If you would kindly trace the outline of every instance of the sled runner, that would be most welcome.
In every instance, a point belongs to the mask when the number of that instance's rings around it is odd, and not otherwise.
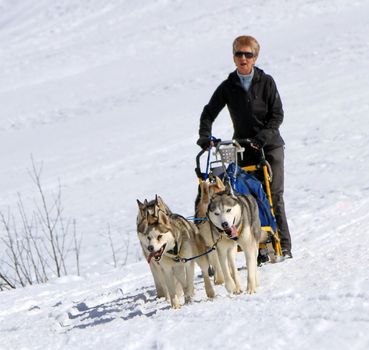
[[[247,195],[251,194],[256,199],[258,206],[261,225],[262,230],[268,233],[268,238],[266,242],[259,245],[259,258],[262,263],[263,255],[267,257],[266,251],[272,262],[276,262],[280,260],[282,255],[278,231],[274,215],[272,196],[270,185],[271,179],[271,172],[269,164],[266,160],[263,148],[259,149],[260,157],[259,163],[240,168],[238,165],[238,159],[242,157],[245,149],[239,144],[249,144],[251,140],[234,140],[222,141],[219,139],[212,138],[213,146],[199,152],[196,158],[196,166],[195,171],[200,184],[204,181],[211,183],[218,177],[223,181],[224,185],[236,194]],[[202,156],[207,152],[206,171],[202,172],[201,165],[204,161]],[[256,175],[261,181],[257,180]]]

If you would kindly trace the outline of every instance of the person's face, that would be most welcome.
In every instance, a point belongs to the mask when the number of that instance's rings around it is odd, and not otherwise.
[[[256,59],[253,54],[251,47],[247,46],[241,46],[239,47],[238,47],[233,57],[235,63],[237,67],[238,72],[243,75],[247,75],[251,73],[254,65],[256,61]]]

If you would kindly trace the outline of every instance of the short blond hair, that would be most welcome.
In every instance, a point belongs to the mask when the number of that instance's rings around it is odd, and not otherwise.
[[[247,36],[243,35],[245,36],[240,36],[236,38],[233,42],[233,54],[242,46],[247,46],[251,47],[253,53],[255,58],[257,58],[259,54],[260,48],[260,46],[258,42],[254,37],[250,36]]]

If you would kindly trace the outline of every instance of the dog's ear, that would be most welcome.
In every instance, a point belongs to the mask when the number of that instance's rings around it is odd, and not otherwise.
[[[137,201],[138,207],[141,212],[145,209],[145,204],[144,204],[137,199]]]
[[[155,200],[156,204],[161,210],[165,211],[166,205],[165,205],[163,200],[160,196],[156,195]]]
[[[155,199],[154,212],[153,216],[157,218],[159,213],[159,209],[158,196],[159,195],[155,194]]]
[[[148,220],[142,219],[140,221],[138,217],[137,220],[137,232],[139,232],[143,234],[146,232],[148,226],[147,221]]]
[[[229,183],[226,183],[225,186],[225,190],[224,191],[227,195],[231,194],[230,187]]]
[[[139,207],[139,212],[137,216],[136,223],[138,232],[142,232],[141,233],[145,232],[147,224],[146,218],[147,214],[146,212],[146,208],[145,204],[144,204],[137,199],[138,209]]]
[[[156,196],[155,200],[156,200],[157,207],[164,212],[168,214],[170,211],[166,204],[164,203],[163,198],[159,197],[161,196]]]
[[[190,238],[189,233],[188,234],[187,230],[181,232],[180,230],[174,230],[173,235],[175,240],[178,244],[180,246],[182,245],[183,235],[183,234],[188,236],[188,240]]]
[[[162,211],[160,210],[158,214],[158,223],[166,227],[170,227],[169,217]]]
[[[201,186],[200,184],[201,194],[201,201],[205,203],[208,203],[210,198],[209,184],[205,181],[202,181]]]
[[[224,192],[229,196],[235,199],[236,199],[236,197],[234,193],[234,189],[232,187],[229,183],[226,183]]]
[[[148,202],[146,198],[144,201],[144,205],[147,206],[148,204]]]
[[[218,192],[223,191],[225,190],[225,186],[222,180],[217,176],[215,176],[216,182],[216,186],[219,190],[220,191]]]
[[[161,198],[161,197],[156,194],[155,197],[154,215],[156,217],[158,217],[159,213],[160,209],[161,210],[165,211],[165,207]]]

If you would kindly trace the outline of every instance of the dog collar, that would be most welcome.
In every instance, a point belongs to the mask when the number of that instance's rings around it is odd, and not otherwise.
[[[166,252],[168,254],[178,256],[179,249],[178,244],[176,241],[175,244],[174,248]]]
[[[177,242],[175,242],[175,244],[174,248],[164,253],[167,255],[171,255],[169,257],[173,260],[178,263],[180,262],[184,263],[188,260],[184,258],[181,258],[179,255],[179,249],[180,249]]]

